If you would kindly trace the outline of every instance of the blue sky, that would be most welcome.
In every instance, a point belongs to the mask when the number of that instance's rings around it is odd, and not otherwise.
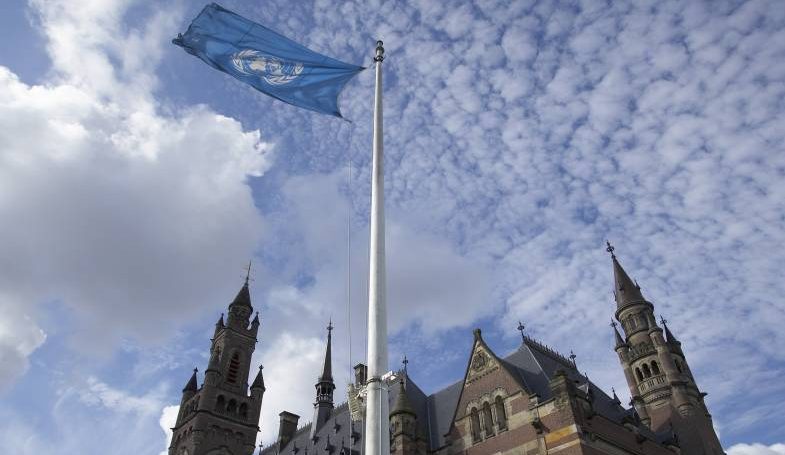
[[[321,52],[350,63],[370,65],[376,38],[385,40],[385,131],[391,347],[392,369],[406,353],[413,378],[430,392],[460,378],[475,327],[479,325],[492,348],[502,355],[517,347],[519,318],[532,335],[563,352],[575,351],[579,367],[606,391],[613,387],[627,398],[623,375],[611,347],[612,273],[603,241],[610,237],[622,262],[680,339],[730,454],[785,454],[785,345],[782,271],[785,265],[785,8],[777,1],[718,2],[479,1],[472,3],[416,2],[236,1],[221,4]],[[272,440],[281,409],[309,416],[328,317],[336,322],[335,371],[346,371],[364,357],[364,341],[372,72],[361,73],[342,93],[341,108],[351,125],[274,101],[213,70],[169,43],[204,6],[191,1],[95,0],[10,0],[0,6],[0,282],[0,447],[10,454],[81,453],[157,454],[163,451],[181,389],[194,366],[204,369],[212,325],[242,284],[244,264],[254,258],[252,295],[263,321],[254,364],[264,363],[267,389],[261,424],[263,442]]]

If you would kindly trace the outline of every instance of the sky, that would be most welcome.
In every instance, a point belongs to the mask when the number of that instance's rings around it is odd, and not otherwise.
[[[519,346],[518,320],[530,335],[564,353],[575,352],[578,367],[608,393],[613,386],[625,403],[630,397],[612,345],[612,271],[604,240],[611,239],[621,262],[681,342],[723,444],[731,455],[785,455],[785,302],[785,32],[785,9],[780,1],[499,1],[453,2],[226,0],[222,5],[320,52],[349,63],[370,66],[376,39],[385,41],[384,84],[390,369],[397,368],[406,354],[411,377],[429,393],[461,379],[477,326],[495,353],[505,355]],[[259,441],[273,442],[280,410],[309,417],[330,317],[334,323],[333,358],[339,392],[350,379],[350,366],[364,359],[373,73],[364,70],[343,91],[339,105],[350,123],[282,104],[216,71],[170,43],[205,4],[187,0],[7,0],[0,4],[0,393],[0,449],[13,454],[145,454],[164,454],[182,389],[194,367],[206,368],[212,325],[242,285],[248,260],[253,260],[251,296],[263,322],[251,371],[263,363],[266,386]]]

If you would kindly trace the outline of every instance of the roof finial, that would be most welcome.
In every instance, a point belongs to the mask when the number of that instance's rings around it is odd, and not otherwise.
[[[608,240],[606,240],[606,244],[607,246],[606,251],[610,253],[611,255],[611,257],[615,259],[615,252],[614,254],[615,249]]]
[[[575,353],[571,350],[570,352],[570,356],[569,357],[574,367],[576,364],[575,360],[576,358],[577,357]]]
[[[246,271],[245,284],[246,288],[249,284],[251,270],[252,264],[252,260],[249,260],[249,262]]]
[[[406,355],[404,354],[403,360],[402,360],[404,375],[408,376],[408,374],[407,367],[409,362]]]
[[[668,321],[661,315],[660,321],[663,325],[664,326],[666,325]]]
[[[524,340],[525,342],[525,337],[524,333],[525,327],[521,321],[519,319],[518,327],[517,325],[517,329],[521,334],[523,342]]]
[[[617,327],[618,323],[612,319],[611,320],[610,326],[614,328],[615,329]]]
[[[334,327],[332,323],[331,317],[330,316],[329,321],[327,328],[328,332],[332,333],[331,332],[334,328]]]

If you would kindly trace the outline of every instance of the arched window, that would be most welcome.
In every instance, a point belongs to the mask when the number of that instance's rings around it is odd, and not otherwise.
[[[636,367],[635,372],[639,382],[643,380],[643,376],[640,369]]]
[[[223,395],[219,395],[217,399],[216,404],[215,410],[218,412],[223,412],[225,409],[225,399]]]
[[[247,418],[248,414],[248,408],[246,403],[242,403],[239,407],[239,413],[242,418]]]
[[[475,443],[481,440],[480,431],[480,421],[479,414],[476,408],[471,408],[471,428],[472,438]]]
[[[656,361],[652,361],[652,366],[651,366],[653,374],[655,375],[659,375],[660,374],[660,370],[658,365]]]
[[[488,437],[494,435],[494,429],[492,412],[490,404],[486,401],[483,406],[483,418],[484,422],[485,436]]]
[[[650,369],[648,365],[644,363],[642,367],[643,371],[644,377],[647,378],[651,377],[651,373]]]
[[[236,383],[237,381],[240,364],[240,356],[238,352],[235,352],[232,356],[230,360],[227,372],[227,382],[232,383]]]
[[[496,396],[495,403],[497,423],[499,430],[505,430],[507,427],[507,421],[503,398],[500,396]]]
[[[236,406],[236,401],[233,399],[232,399],[228,402],[227,409],[227,413],[232,414],[234,414],[236,410],[237,404]]]

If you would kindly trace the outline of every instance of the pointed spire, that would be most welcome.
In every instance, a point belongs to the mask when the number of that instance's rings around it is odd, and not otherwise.
[[[640,288],[628,275],[617,259],[614,253],[615,249],[608,240],[606,249],[611,255],[613,264],[614,278],[614,294],[618,309],[633,303],[640,302],[646,302],[641,293]]]
[[[195,392],[198,390],[197,377],[197,373],[198,369],[194,367],[193,373],[190,379],[186,385],[183,390],[183,393],[190,392]]]
[[[618,325],[613,319],[610,325],[613,327],[615,338],[615,349],[618,349],[627,345],[617,329],[617,325]]]
[[[221,313],[221,314],[217,322],[216,321],[216,326],[217,328],[221,328],[224,327],[224,313]]]
[[[391,417],[398,414],[402,413],[406,413],[417,416],[408,398],[405,387],[403,379],[399,380],[399,388],[395,403],[390,414]]]
[[[680,344],[679,340],[675,337],[669,329],[667,325],[667,320],[665,319],[661,316],[661,320],[660,321],[663,326],[665,333],[666,342],[670,344]]]
[[[613,402],[618,405],[621,405],[621,402],[617,395],[615,391],[615,388],[612,387]]]
[[[262,370],[263,370],[263,365],[259,365],[259,371],[250,388],[252,390],[256,389],[260,389],[263,391],[267,390],[266,389],[264,382]]]
[[[259,313],[257,311],[253,320],[252,319],[252,324],[255,325],[259,325],[260,323],[259,317]]]
[[[333,382],[332,372],[331,367],[331,333],[334,327],[333,326],[330,317],[330,321],[327,327],[328,333],[328,338],[325,356],[322,373],[320,377],[319,376],[319,381],[324,382]]]
[[[522,341],[525,342],[525,332],[524,334],[525,326],[519,319],[517,329],[520,333],[522,338]]]
[[[246,306],[252,309],[250,294],[247,279],[231,304],[230,303],[230,307],[235,305],[239,305]]]

